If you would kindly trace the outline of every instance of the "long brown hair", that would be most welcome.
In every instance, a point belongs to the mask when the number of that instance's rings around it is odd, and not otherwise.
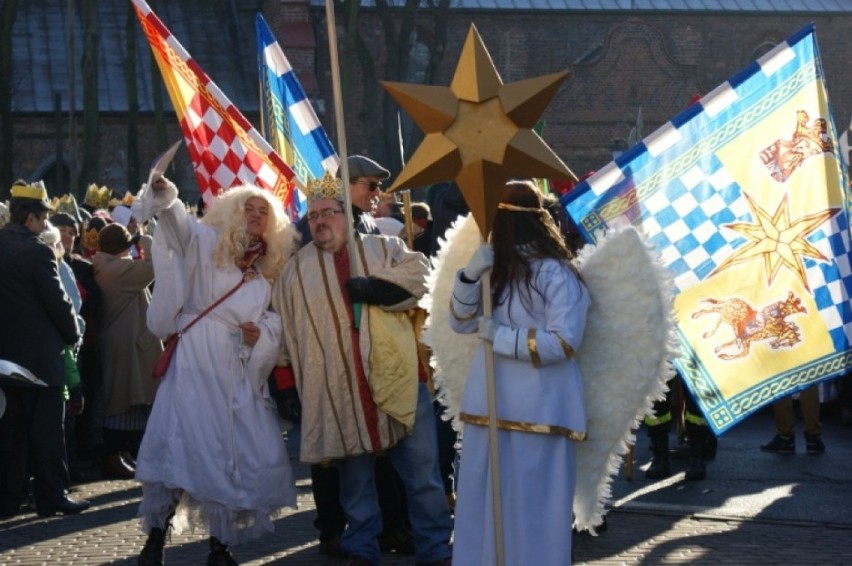
[[[491,278],[494,305],[499,304],[500,297],[508,290],[507,298],[510,303],[516,290],[524,303],[528,304],[533,292],[543,295],[535,285],[531,262],[541,259],[553,259],[564,262],[579,276],[571,262],[574,256],[565,243],[559,230],[548,211],[542,207],[543,196],[531,181],[514,180],[506,183],[500,207],[496,213],[491,234],[491,242],[495,255]],[[526,289],[526,294],[520,292]]]

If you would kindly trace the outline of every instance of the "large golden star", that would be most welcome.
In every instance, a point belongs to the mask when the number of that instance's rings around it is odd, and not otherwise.
[[[840,208],[830,208],[790,221],[788,198],[786,193],[772,217],[748,195],[743,192],[757,223],[738,222],[722,225],[743,235],[749,242],[739,249],[713,270],[711,276],[739,263],[762,257],[767,275],[767,286],[771,284],[783,265],[796,274],[806,289],[810,290],[807,280],[802,258],[805,256],[825,262],[830,261],[820,251],[807,241],[806,237],[816,230],[822,224],[840,212]]]
[[[382,82],[383,86],[425,133],[425,137],[389,190],[422,186],[455,178],[484,238],[488,235],[506,180],[512,177],[530,177],[577,178],[532,128],[568,74],[566,71],[508,84],[503,83],[475,27],[471,25],[450,87],[387,82]]]

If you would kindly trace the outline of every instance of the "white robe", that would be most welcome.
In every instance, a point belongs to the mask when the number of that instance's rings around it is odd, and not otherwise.
[[[583,438],[586,429],[582,378],[576,362],[566,351],[566,344],[576,351],[582,338],[590,294],[566,265],[551,259],[532,263],[536,286],[543,295],[533,292],[529,306],[519,299],[517,291],[511,302],[494,305],[492,319],[500,324],[521,329],[521,350],[526,347],[528,329],[535,329],[536,351],[542,365],[536,367],[529,361],[495,353],[494,362],[497,414],[498,419],[512,423],[516,430],[499,429],[498,437],[505,561],[507,565],[529,564],[563,566],[571,561],[572,504],[576,477],[576,444],[568,435]],[[453,563],[475,566],[489,566],[495,563],[492,496],[487,427],[465,421],[457,494]],[[453,291],[452,309],[459,317],[450,316],[451,326],[458,332],[476,332],[481,311],[481,284],[466,284],[457,278]],[[480,345],[471,363],[461,405],[462,414],[480,418],[488,416],[484,359],[484,348]],[[524,426],[552,432],[526,432],[516,429]]]
[[[202,530],[230,545],[249,540],[273,530],[272,516],[282,507],[296,507],[295,486],[285,444],[279,429],[275,407],[269,395],[266,381],[276,359],[281,333],[280,316],[268,310],[272,286],[262,276],[245,282],[234,294],[201,319],[181,337],[167,374],[160,384],[137,461],[136,478],[143,483],[143,498],[140,508],[144,531],[163,524],[168,508],[177,495],[182,499],[172,524],[177,533],[185,527]],[[154,240],[155,289],[148,315],[148,327],[160,338],[185,326],[198,314],[233,288],[243,276],[238,267],[217,268],[212,257],[219,234],[187,215],[180,201],[172,200],[152,209],[153,214],[163,207]],[[252,321],[261,329],[259,341],[252,347],[243,345],[239,323]]]

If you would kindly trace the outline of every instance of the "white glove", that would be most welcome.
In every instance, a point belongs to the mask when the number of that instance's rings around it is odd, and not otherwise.
[[[492,246],[488,243],[484,241],[474,253],[468,264],[463,270],[463,274],[466,279],[474,282],[479,280],[483,273],[492,267],[494,262],[494,252]]]
[[[176,202],[178,195],[178,189],[171,181],[164,177],[155,180],[150,186],[144,182],[131,207],[132,214],[140,224],[149,220]]]
[[[492,317],[482,316],[479,319],[478,335],[482,340],[494,343],[493,342],[497,331],[501,325],[493,321]]]

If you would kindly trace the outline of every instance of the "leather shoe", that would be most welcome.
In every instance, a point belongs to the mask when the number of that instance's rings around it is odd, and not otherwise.
[[[114,453],[105,458],[102,468],[102,474],[105,478],[116,479],[133,479],[135,476],[135,470],[123,459],[119,453]]]
[[[73,501],[64,496],[56,505],[45,507],[39,507],[37,511],[38,516],[43,517],[53,516],[57,514],[70,515],[77,514],[89,508],[91,504],[86,500]]]

